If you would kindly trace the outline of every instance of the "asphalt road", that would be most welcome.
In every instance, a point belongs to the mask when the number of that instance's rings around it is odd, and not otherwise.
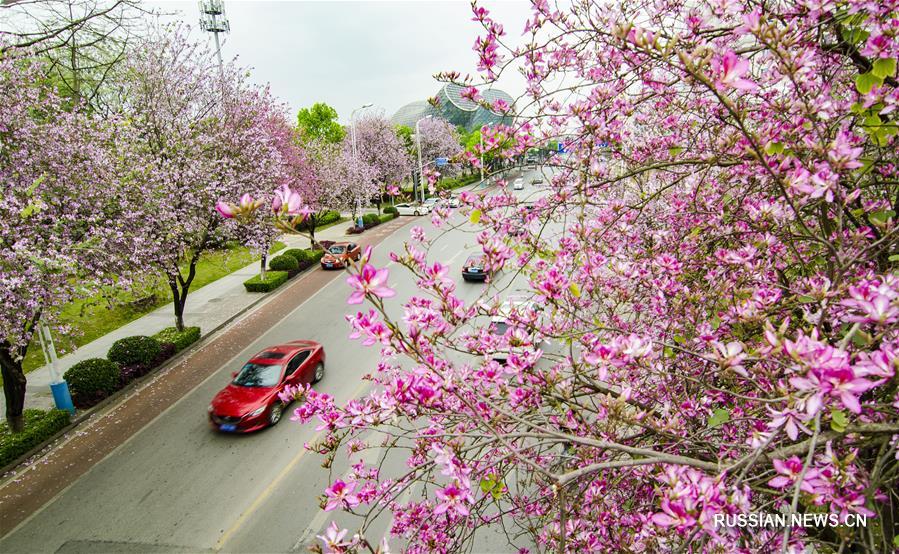
[[[359,378],[375,368],[379,350],[347,340],[349,329],[343,315],[357,311],[345,303],[350,291],[341,272],[335,272],[334,280],[231,360],[225,360],[214,374],[119,447],[0,542],[0,552],[189,552],[212,551],[244,553],[306,551],[333,519],[352,529],[357,523],[348,515],[322,512],[317,501],[330,480],[328,471],[321,468],[322,457],[306,450],[303,444],[318,439],[314,424],[301,425],[286,418],[277,427],[249,435],[225,435],[211,430],[205,417],[209,402],[247,358],[268,345],[300,338],[321,341],[327,352],[327,372],[316,388],[333,395],[340,404],[365,392],[369,384]],[[463,283],[459,271],[468,253],[478,250],[474,233],[463,228],[442,235],[432,247],[430,258],[450,265],[461,297],[469,302],[484,292],[484,284]],[[384,241],[375,252],[375,265],[392,267],[390,282],[399,295],[390,302],[397,315],[401,303],[418,291],[405,269],[389,264],[388,252],[401,250],[408,233],[404,229]],[[509,552],[500,537],[485,536],[478,551]],[[368,534],[377,540],[390,525],[389,512],[377,521]],[[335,478],[347,469],[347,460],[338,460],[330,471]],[[526,189],[517,193],[522,198],[535,194],[529,175],[525,175]],[[434,236],[428,216],[417,222]],[[378,453],[369,452],[361,456],[371,462]],[[465,220],[456,216],[456,224]]]

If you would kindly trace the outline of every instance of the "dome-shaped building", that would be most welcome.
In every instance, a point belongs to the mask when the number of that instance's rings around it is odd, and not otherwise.
[[[499,114],[484,108],[477,103],[462,97],[463,87],[450,83],[446,83],[437,94],[437,106],[432,106],[428,101],[415,101],[400,108],[391,118],[392,124],[413,127],[417,121],[430,115],[443,118],[455,126],[465,128],[468,132],[486,125],[506,124],[511,126],[514,118],[510,115]],[[514,107],[512,97],[505,92],[498,89],[488,89],[481,92],[488,104],[500,99],[505,100],[509,105]]]

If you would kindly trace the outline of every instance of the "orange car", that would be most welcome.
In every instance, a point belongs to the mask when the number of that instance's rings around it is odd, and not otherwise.
[[[361,249],[357,244],[345,242],[339,242],[330,246],[327,251],[322,257],[320,262],[323,269],[328,269],[343,268],[347,266],[350,260],[359,260],[361,256]]]

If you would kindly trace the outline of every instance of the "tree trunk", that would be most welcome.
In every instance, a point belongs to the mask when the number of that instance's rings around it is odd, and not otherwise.
[[[6,405],[6,416],[9,427],[13,433],[20,433],[24,428],[23,412],[27,381],[22,367],[22,363],[27,347],[19,349],[17,361],[11,353],[12,347],[7,341],[0,341],[0,368],[2,372],[4,393]]]
[[[262,281],[266,281],[266,273],[267,255],[267,251],[262,252],[260,272]]]
[[[317,218],[315,214],[309,215],[307,226],[310,236],[311,249],[314,250],[316,245],[315,236],[316,220]]]

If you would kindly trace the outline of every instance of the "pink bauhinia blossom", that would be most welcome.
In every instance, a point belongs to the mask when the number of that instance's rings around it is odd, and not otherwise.
[[[712,65],[715,76],[714,84],[720,90],[731,88],[739,90],[754,90],[758,86],[753,82],[742,77],[749,71],[749,62],[731,51],[722,56],[714,58]]]
[[[354,483],[347,483],[337,478],[324,492],[328,498],[324,511],[331,511],[338,508],[342,508],[351,509],[359,505],[360,501],[358,496],[354,494],[357,485]]]
[[[389,275],[389,271],[385,268],[377,269],[370,264],[366,263],[362,267],[358,274],[352,275],[347,278],[347,282],[354,291],[346,302],[349,304],[359,304],[363,302],[365,297],[369,295],[380,298],[390,298],[396,295],[394,290],[387,286],[387,282]]]

